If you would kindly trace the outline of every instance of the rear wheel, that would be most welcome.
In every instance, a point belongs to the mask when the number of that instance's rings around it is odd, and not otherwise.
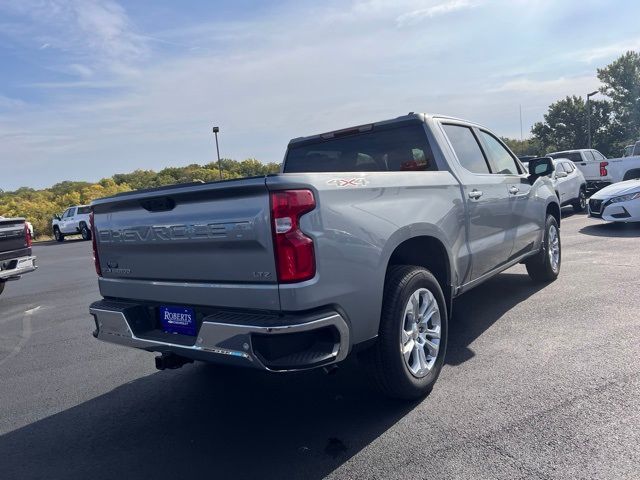
[[[80,232],[83,239],[84,240],[91,240],[91,232],[85,223],[82,223],[80,229],[81,230]]]
[[[533,280],[541,282],[551,282],[555,280],[559,274],[561,263],[561,252],[560,231],[556,219],[551,215],[547,216],[542,248],[539,253],[534,256],[525,263],[528,274]]]
[[[64,240],[64,235],[60,232],[59,228],[55,227],[53,231],[55,240],[58,242],[63,242]]]
[[[583,212],[585,210],[586,206],[586,193],[585,191],[582,187],[579,192],[578,200],[577,198],[572,204],[574,212],[579,213]]]
[[[428,394],[437,380],[444,362],[447,337],[447,312],[445,300],[439,283],[428,270],[415,266],[391,266],[387,276],[379,335],[375,346],[365,353],[368,368],[380,390],[390,397],[405,399],[415,399]]]

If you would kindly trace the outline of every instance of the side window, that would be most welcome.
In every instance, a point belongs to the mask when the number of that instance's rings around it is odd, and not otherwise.
[[[573,164],[570,162],[564,162],[563,165],[564,169],[567,173],[571,173],[573,172],[575,168]]]
[[[562,163],[559,162],[555,164],[555,171],[558,172],[565,172],[565,170]]]
[[[450,124],[444,124],[443,127],[447,136],[451,143],[457,157],[462,166],[470,172],[483,174],[490,173],[489,168],[481,149],[471,129],[467,127]]]
[[[71,208],[68,210],[67,217],[73,217],[75,213],[75,208]]]
[[[591,151],[590,151],[587,150],[582,152],[586,161],[591,162],[596,160],[596,159]]]
[[[78,215],[85,215],[90,213],[90,207],[78,207],[77,212]]]
[[[592,152],[596,161],[602,161],[606,160],[606,157],[596,150],[593,150]]]
[[[493,172],[497,174],[518,174],[520,173],[514,158],[502,144],[492,135],[482,130],[480,133],[486,147],[489,161],[493,169]]]

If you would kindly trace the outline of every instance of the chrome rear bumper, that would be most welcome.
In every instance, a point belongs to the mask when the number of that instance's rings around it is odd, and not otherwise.
[[[0,270],[0,281],[18,280],[21,275],[37,270],[37,266],[35,264],[36,256],[28,256],[10,260],[6,260],[1,263],[9,264],[9,268]]]
[[[332,311],[327,311],[292,317],[267,316],[258,314],[227,313],[223,312],[205,315],[200,324],[196,337],[174,336],[156,330],[140,329],[140,324],[153,320],[141,319],[147,306],[125,302],[105,301],[92,303],[90,311],[96,322],[95,337],[104,341],[149,351],[172,353],[197,360],[257,368],[272,371],[304,370],[339,362],[347,356],[349,349],[349,328],[341,315]],[[292,353],[283,358],[267,358],[260,346],[277,337],[283,339],[285,335],[306,334],[310,335],[331,330],[332,342],[322,342],[323,350],[310,348]]]

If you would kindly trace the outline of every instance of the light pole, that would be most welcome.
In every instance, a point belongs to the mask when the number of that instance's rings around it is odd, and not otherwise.
[[[598,93],[598,91],[593,91],[595,92],[588,93],[587,96],[586,106],[587,110],[587,119],[588,141],[588,149],[591,149],[591,124],[590,117],[591,113],[590,108],[590,98]]]
[[[219,127],[215,126],[213,128],[213,132],[215,136],[216,147],[217,155],[217,159],[218,163],[220,180],[222,180],[222,171],[221,167],[219,151],[218,138]]]

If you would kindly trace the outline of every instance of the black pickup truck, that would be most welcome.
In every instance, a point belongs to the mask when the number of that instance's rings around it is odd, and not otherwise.
[[[33,271],[37,268],[35,264],[35,258],[32,254],[31,245],[31,235],[24,218],[13,218],[9,219],[0,217],[0,294],[3,293],[6,282],[19,279],[22,274],[28,273]]]

